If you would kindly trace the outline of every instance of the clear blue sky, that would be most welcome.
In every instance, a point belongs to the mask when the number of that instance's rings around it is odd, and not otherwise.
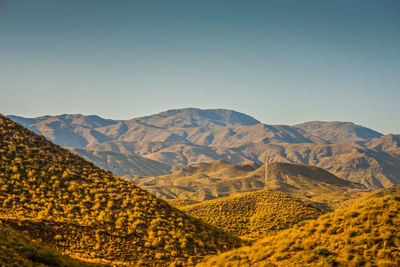
[[[107,118],[126,119],[159,112],[167,109],[187,107],[212,108],[227,108],[246,113],[267,124],[293,124],[311,120],[331,120],[352,121],[385,133],[400,133],[400,1],[369,0],[301,1],[296,0],[230,1],[209,0],[195,1],[114,1],[0,0],[0,113],[32,117],[47,114],[77,113],[96,114]]]

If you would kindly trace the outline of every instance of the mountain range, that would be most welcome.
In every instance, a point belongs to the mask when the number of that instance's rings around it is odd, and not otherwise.
[[[206,110],[191,108],[164,111],[153,115],[126,120],[110,120],[95,116],[87,116],[79,114],[67,114],[56,116],[45,116],[34,118],[28,118],[9,116],[13,120],[22,124],[33,131],[62,146],[70,148],[74,152],[98,165],[127,178],[136,177],[164,175],[187,165],[222,160],[233,163],[247,163],[252,162],[259,165],[266,163],[281,162],[298,163],[321,167],[346,180],[362,184],[371,188],[378,188],[400,183],[400,135],[384,135],[371,129],[349,122],[329,122],[313,121],[291,126],[287,125],[271,125],[265,124],[245,114],[230,110],[220,109]]]
[[[214,193],[227,196],[198,203],[189,199],[177,199],[167,202],[136,186],[105,171],[68,150],[52,143],[0,114],[0,261],[3,265],[46,266],[126,265],[137,266],[193,266],[198,263],[202,266],[274,266],[278,265],[331,266],[398,266],[400,262],[399,210],[400,206],[399,186],[391,186],[372,192],[366,192],[368,186],[342,179],[322,168],[296,163],[277,162],[260,165],[254,162],[234,163],[221,160],[165,170],[173,173],[153,177],[133,176],[129,178],[136,183],[141,180],[144,189],[148,189],[158,183],[161,187],[176,182],[168,191],[174,193],[177,188],[195,192]],[[397,157],[397,140],[394,134],[368,140],[353,140],[353,146],[364,147]],[[142,166],[142,172],[152,170],[140,165],[150,162],[156,167],[157,163],[130,153],[127,157],[132,164],[126,167],[135,169]],[[96,158],[103,154],[110,155],[117,152],[74,147]],[[330,204],[336,211],[322,215],[325,211],[311,204]],[[323,201],[328,196],[337,201]],[[324,203],[311,203],[319,198]],[[136,166],[135,160],[143,162]]]

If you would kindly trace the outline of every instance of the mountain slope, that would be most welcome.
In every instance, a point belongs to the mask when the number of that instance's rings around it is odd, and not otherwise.
[[[64,267],[93,266],[83,262],[82,262],[60,254],[53,249],[32,240],[28,237],[16,232],[12,229],[0,224],[0,265],[5,267],[8,266],[24,266],[28,267],[45,266],[66,266]]]
[[[303,130],[306,134],[306,136],[317,136],[322,139],[331,143],[347,143],[352,142],[361,144],[367,142],[372,139],[379,138],[384,135],[375,131],[359,125],[349,122],[341,122],[337,121],[331,122],[316,121],[308,122],[296,125],[293,127]]]
[[[169,263],[189,265],[205,255],[239,246],[240,240],[187,215],[145,191],[99,168],[66,150],[29,131],[20,125],[1,115],[0,116],[0,219],[7,225],[20,231],[28,231],[32,237],[53,245],[62,252],[77,258],[99,262],[117,264],[123,262],[127,264],[162,265]]]
[[[189,199],[198,201],[202,201],[231,195],[237,193],[241,193],[264,189],[264,173],[255,172],[260,167],[253,163],[233,164],[221,160],[210,163],[203,163],[193,166],[187,166],[171,174],[156,177],[134,178],[131,181],[137,185],[151,192],[159,197],[170,199],[170,198]]]
[[[398,230],[400,226],[400,195],[380,198],[373,198],[363,203],[344,209],[340,209],[322,216],[315,220],[306,222],[301,226],[296,226],[261,240],[249,247],[245,247],[210,258],[198,266],[324,266],[400,266],[400,234]]]
[[[388,153],[384,151],[367,148],[358,145],[342,144],[289,144],[286,143],[282,144],[250,144],[244,145],[235,149],[250,159],[258,163],[263,161],[267,163],[281,162],[298,163],[319,167],[328,170],[337,176],[349,181],[359,183],[371,188],[379,188],[389,186],[395,184],[400,184],[400,159],[394,154]]]
[[[389,153],[398,157],[400,157],[400,135],[389,134],[377,139],[371,140],[369,145],[368,147],[375,150]]]
[[[266,186],[274,190],[281,191],[299,197],[305,197],[314,201],[319,201],[326,200],[335,201],[342,200],[354,197],[354,193],[348,192],[355,189],[356,191],[366,189],[365,187],[360,184],[353,183],[339,178],[327,171],[320,168],[306,165],[289,163],[271,163],[266,165],[266,169],[265,180]]]
[[[197,165],[184,167],[180,170],[167,175],[153,177],[131,178],[132,182],[162,198],[168,198],[189,199],[199,201],[234,195],[234,194],[260,190],[268,188],[290,194],[290,195],[315,202],[338,201],[342,201],[355,197],[356,193],[351,191],[359,191],[354,189],[366,189],[363,185],[350,182],[339,178],[327,171],[317,167],[290,163],[273,163],[261,166],[253,163],[235,164],[224,161],[216,161],[211,163],[202,163]]]
[[[252,192],[230,196],[202,202],[198,204],[182,207],[182,210],[206,222],[247,239],[256,239],[265,236],[266,234],[287,228],[303,220],[315,218],[322,214],[319,210],[299,200],[282,193],[271,190],[263,190]]]
[[[127,179],[132,176],[157,176],[165,174],[170,173],[172,168],[171,166],[166,164],[141,157],[129,154],[125,154],[114,152],[109,151],[97,150],[78,148],[69,148],[70,151],[80,156],[85,159],[94,163],[99,167],[109,171],[118,176],[122,177],[128,173],[130,174]]]
[[[242,154],[231,149],[196,145],[191,143],[183,142],[126,142],[117,140],[103,143],[101,144],[89,146],[92,149],[117,152],[125,154],[136,155],[157,161],[172,165],[182,166],[214,161],[219,160],[223,160],[235,163],[248,162],[250,161]]]

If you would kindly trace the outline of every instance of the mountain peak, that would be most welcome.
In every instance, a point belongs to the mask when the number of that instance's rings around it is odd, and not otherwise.
[[[205,120],[210,122],[224,126],[231,125],[253,125],[258,124],[261,122],[248,115],[233,110],[225,109],[209,109],[187,108],[180,109],[173,109],[152,115],[143,117],[137,120],[143,121],[143,120],[166,119],[172,117],[180,121],[187,120],[195,124]]]

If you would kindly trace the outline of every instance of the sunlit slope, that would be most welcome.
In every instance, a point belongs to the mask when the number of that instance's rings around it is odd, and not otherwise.
[[[382,197],[388,195],[400,195],[400,185],[394,185],[392,186],[370,192],[364,192],[360,193],[360,196],[358,197],[353,198],[346,201],[340,202],[333,205],[334,208],[345,208],[350,206],[356,203],[361,203],[366,201],[371,198],[378,197]]]
[[[168,199],[190,199],[198,201],[202,201],[242,193],[261,190],[267,188],[287,193],[293,196],[298,197],[316,202],[333,202],[342,201],[358,196],[356,191],[366,189],[363,185],[344,180],[321,168],[306,165],[290,163],[273,163],[262,166],[253,163],[235,164],[224,161],[216,161],[211,163],[204,163],[192,166],[187,166],[171,174],[155,177],[134,178],[133,182],[160,197]]]
[[[75,260],[67,256],[63,256],[58,252],[53,249],[43,245],[38,242],[31,240],[30,238],[19,233],[10,228],[0,224],[0,266],[25,266],[29,267],[44,266],[63,266],[68,267],[89,266],[89,264]]]
[[[198,202],[193,200],[187,199],[168,199],[167,202],[171,205],[175,207],[183,207],[192,205],[200,203]]]
[[[33,133],[0,114],[0,217],[4,223],[20,230],[26,230],[34,237],[55,245],[61,252],[87,260],[94,260],[116,264],[121,263],[162,265],[175,262],[183,264],[191,263],[205,255],[232,248],[240,244],[239,240],[202,222],[187,215],[145,191],[103,170],[62,148]]]
[[[317,217],[322,214],[319,210],[299,200],[289,196],[283,193],[270,190],[260,190],[262,191],[251,192],[202,202],[194,205],[183,207],[182,210],[211,224],[218,227],[241,236],[247,239],[253,239],[265,236],[265,234],[287,228],[303,220]]]
[[[188,166],[184,167],[180,170],[168,175],[153,177],[138,178],[131,180],[137,185],[144,188],[159,197],[170,199],[178,198],[181,199],[191,199],[197,201],[202,201],[227,196],[234,194],[264,189],[264,172],[255,172],[259,169],[259,165],[252,163],[234,164],[221,160],[210,163],[203,163],[193,166]]]
[[[266,165],[265,181],[266,187],[300,197],[304,197],[316,201],[332,201],[345,200],[354,197],[354,192],[366,189],[363,185],[347,181],[342,179],[323,169],[316,167],[307,165],[288,163],[271,163]]]
[[[242,248],[209,258],[205,263],[199,264],[199,266],[400,266],[400,212],[400,195],[395,196],[386,196],[382,198],[373,198],[363,203],[355,205],[345,209],[340,209],[322,216],[315,220],[304,222],[302,226],[297,226],[261,240],[251,246]]]

